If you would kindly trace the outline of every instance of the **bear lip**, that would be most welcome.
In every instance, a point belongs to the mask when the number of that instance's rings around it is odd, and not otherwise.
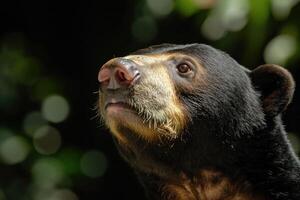
[[[119,101],[113,101],[109,102],[106,102],[105,106],[105,110],[110,106],[115,106],[122,107],[126,108],[131,109],[129,105],[130,104],[125,103],[127,102]]]

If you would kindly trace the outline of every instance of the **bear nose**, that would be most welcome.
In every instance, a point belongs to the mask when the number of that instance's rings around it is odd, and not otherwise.
[[[101,67],[101,68],[98,75],[98,81],[100,82],[101,86],[106,87],[106,89],[111,89],[113,90],[121,88],[127,88],[132,85],[138,80],[140,76],[140,72],[137,68],[137,64],[134,62],[128,59],[120,58],[116,58],[114,59],[109,61]]]

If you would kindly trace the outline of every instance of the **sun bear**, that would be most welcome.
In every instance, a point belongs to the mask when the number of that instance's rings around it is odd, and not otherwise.
[[[161,44],[138,50],[124,57],[113,58],[103,65],[99,71],[98,78],[100,83],[99,96],[99,112],[104,123],[109,128],[120,154],[134,170],[143,186],[149,199],[196,200],[300,200],[300,166],[299,161],[289,142],[281,120],[281,114],[290,102],[292,98],[295,86],[292,76],[287,70],[277,65],[267,64],[258,67],[251,71],[242,66],[227,54],[208,45],[200,44],[177,45],[173,44]]]

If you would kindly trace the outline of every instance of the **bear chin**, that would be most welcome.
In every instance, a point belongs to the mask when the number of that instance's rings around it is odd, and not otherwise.
[[[172,140],[179,136],[176,130],[176,127],[174,128],[172,123],[166,123],[162,124],[158,123],[154,123],[153,119],[156,116],[150,116],[148,115],[145,119],[145,114],[139,113],[132,107],[128,105],[124,104],[114,104],[106,107],[104,119],[107,127],[108,127],[119,142],[129,144],[131,143],[130,139],[133,137],[146,141],[149,143],[155,143]]]
[[[131,108],[127,105],[116,103],[108,106],[107,107],[105,111],[105,120],[107,125],[111,128],[114,126],[118,126],[120,125],[128,127],[128,128],[135,125],[135,127],[138,123],[142,123],[142,121],[140,117],[138,115],[136,111]]]
[[[154,128],[150,126],[148,122],[147,122],[140,116],[138,114],[134,109],[127,105],[117,104],[114,105],[111,105],[107,106],[105,113],[105,122],[107,126],[112,132],[115,137],[122,142],[124,142],[128,143],[127,138],[126,139],[128,130],[130,132],[139,138],[140,138],[151,141],[156,134],[154,133],[156,132]],[[126,133],[123,131],[126,130]]]
[[[124,120],[132,115],[137,116],[136,112],[126,104],[122,103],[113,103],[115,104],[111,104],[106,107],[106,112],[107,118],[111,118],[124,119]]]

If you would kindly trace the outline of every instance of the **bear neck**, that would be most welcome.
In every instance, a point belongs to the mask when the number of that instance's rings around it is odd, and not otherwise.
[[[136,145],[132,148],[124,148],[118,144],[118,148],[122,156],[133,168],[149,193],[160,196],[164,194],[175,195],[192,195],[191,199],[196,199],[202,197],[197,195],[209,193],[215,189],[220,187],[224,189],[231,188],[232,195],[237,194],[244,190],[243,199],[254,199],[247,196],[254,193],[258,195],[262,191],[272,191],[272,180],[274,180],[280,179],[279,169],[292,174],[300,174],[299,162],[295,154],[291,149],[287,140],[280,116],[274,118],[266,119],[268,126],[264,125],[259,127],[255,126],[251,132],[243,132],[239,130],[230,134],[223,134],[224,127],[211,129],[207,124],[197,122],[198,125],[182,134],[186,136],[172,143],[164,145],[150,145],[140,140],[136,140]],[[207,187],[214,184],[210,191],[205,191],[198,189]],[[293,169],[287,169],[288,166],[298,166]],[[218,196],[226,195],[219,191]],[[284,184],[284,180],[282,183],[277,182],[276,185]],[[257,199],[265,199],[259,195]],[[128,134],[134,135],[128,129]],[[271,180],[269,184],[265,180]],[[270,163],[266,167],[265,163]],[[213,180],[221,180],[216,182]],[[163,190],[160,188],[168,188]]]

